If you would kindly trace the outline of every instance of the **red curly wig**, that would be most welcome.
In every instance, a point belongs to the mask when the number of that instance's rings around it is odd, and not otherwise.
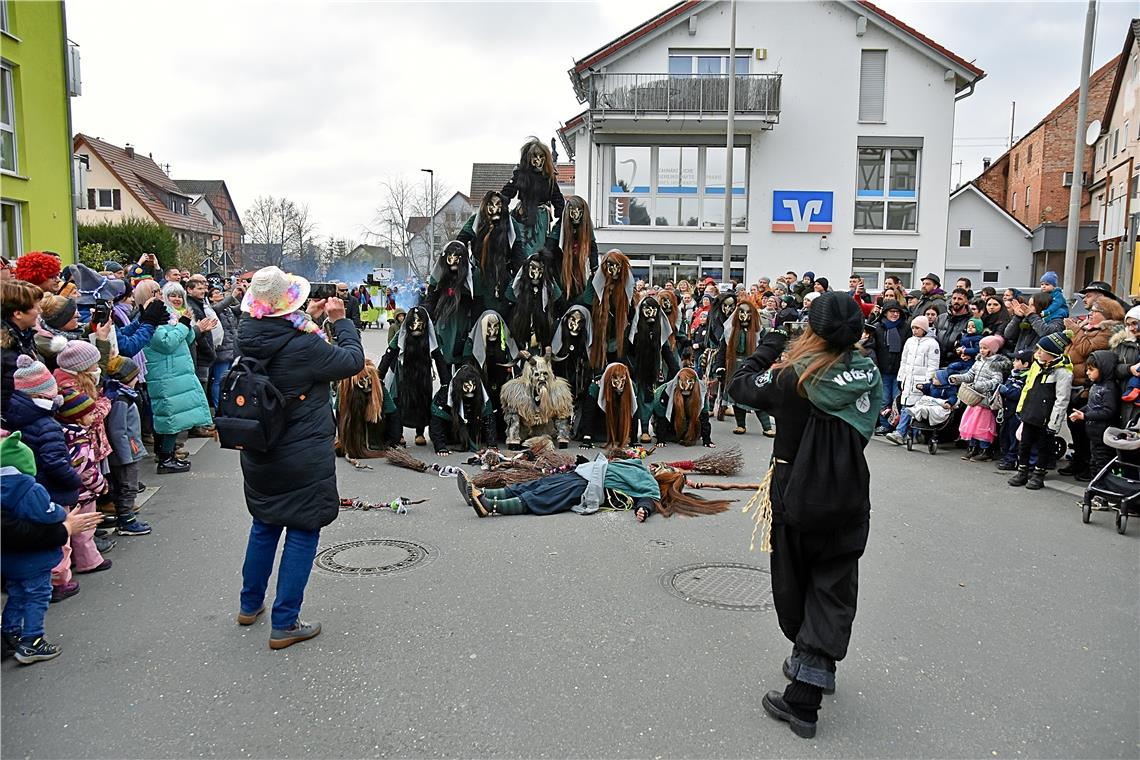
[[[34,284],[38,286],[55,277],[59,276],[61,272],[60,260],[52,255],[37,251],[25,253],[17,259],[14,274],[15,278]]]

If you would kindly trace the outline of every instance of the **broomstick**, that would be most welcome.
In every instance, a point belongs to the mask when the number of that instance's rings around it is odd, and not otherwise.
[[[689,488],[696,489],[736,490],[750,490],[754,491],[759,488],[760,483],[712,483],[690,479],[686,479],[686,484]]]
[[[670,467],[705,474],[732,476],[738,474],[743,466],[743,456],[739,445],[726,450],[705,454],[693,460],[682,460],[665,463]]]
[[[427,464],[411,455],[404,449],[400,447],[391,447],[385,451],[383,455],[391,464],[419,472],[425,472],[428,468]]]

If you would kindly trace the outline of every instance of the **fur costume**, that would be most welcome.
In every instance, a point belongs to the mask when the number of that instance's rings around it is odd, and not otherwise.
[[[384,356],[378,370],[385,383],[387,396],[392,399],[398,427],[414,427],[419,438],[430,420],[432,393],[432,362],[434,361],[442,386],[450,382],[451,370],[439,349],[435,330],[427,311],[420,305],[410,310]]]
[[[336,399],[337,419],[336,453],[351,459],[383,457],[383,449],[395,442],[386,436],[385,424],[383,386],[376,366],[370,359],[366,359],[364,368],[354,376],[339,380]],[[399,431],[395,430],[395,438],[398,439]]]
[[[591,281],[592,327],[591,364],[598,371],[611,362],[624,356],[625,350],[625,339],[628,328],[630,307],[633,299],[634,281],[628,258],[617,249],[611,249],[603,258]]]
[[[632,355],[632,376],[641,393],[637,400],[640,412],[641,443],[650,442],[649,426],[653,390],[660,382],[663,369],[667,372],[664,378],[672,378],[679,369],[676,357],[668,344],[671,328],[655,296],[645,295],[636,306],[629,334],[629,350]]]
[[[592,405],[594,401],[589,392],[594,373],[591,367],[589,355],[592,335],[589,310],[583,305],[574,305],[564,314],[555,330],[552,346],[552,356],[556,374],[568,381],[574,398],[574,420],[571,433],[573,439],[580,440],[583,432],[583,410],[587,404]]]
[[[683,367],[671,381],[658,387],[653,394],[653,420],[658,446],[668,442],[676,442],[686,446],[695,445],[699,440],[706,446],[711,445],[711,427],[705,397],[705,389],[694,369]]]
[[[467,245],[459,241],[450,241],[436,260],[429,279],[428,291],[423,304],[431,317],[438,336],[441,350],[447,363],[454,365],[461,361],[465,342],[474,316],[474,301],[473,270]]]
[[[496,446],[496,424],[489,397],[479,372],[473,365],[465,364],[458,368],[450,384],[439,389],[434,398],[430,426],[430,436],[437,455],[446,455],[452,448],[463,451],[479,451],[485,448]]]
[[[482,302],[482,308],[506,313],[506,296],[513,276],[522,263],[517,242],[517,224],[509,214],[509,199],[499,192],[489,190],[482,199],[478,212],[471,217],[457,236],[458,240],[469,246],[474,267],[474,287],[476,298]]]
[[[591,418],[587,428],[590,436],[583,436],[583,446],[589,446],[596,439],[605,442],[605,448],[622,448],[632,443],[638,416],[638,393],[627,365],[620,362],[610,363],[590,390],[595,401],[591,409]]]
[[[512,177],[503,188],[502,193],[508,200],[518,197],[519,203],[511,214],[520,224],[519,236],[523,256],[527,257],[542,250],[546,244],[552,221],[562,218],[565,202],[557,182],[556,172],[551,151],[541,140],[531,137],[521,148],[519,161],[512,173]],[[552,208],[554,219],[550,218]]]
[[[522,349],[529,352],[538,351],[550,346],[553,333],[552,315],[561,296],[561,289],[552,281],[549,267],[539,253],[530,257],[514,278],[509,298],[515,304],[510,320],[511,333]]]
[[[565,448],[569,441],[571,415],[573,410],[573,397],[567,380],[553,375],[549,356],[533,355],[523,364],[522,375],[506,383],[501,392],[502,407],[507,429],[506,439],[509,448],[520,449],[523,440],[536,436],[544,435],[557,439],[559,448]]]
[[[555,228],[553,236],[558,243],[554,250],[555,254],[552,258],[553,269],[568,301],[572,303],[583,303],[592,277],[598,266],[598,250],[588,205],[584,199],[578,196],[571,196],[566,199],[566,212]]]

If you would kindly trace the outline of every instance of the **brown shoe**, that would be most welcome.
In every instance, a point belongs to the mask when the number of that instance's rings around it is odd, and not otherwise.
[[[278,650],[315,637],[321,632],[320,622],[308,623],[298,620],[291,628],[283,629],[272,629],[269,644],[271,649]]]
[[[414,440],[416,446],[426,446],[427,442],[425,437],[422,435],[417,435]]]
[[[247,626],[252,625],[265,610],[265,606],[263,604],[259,609],[252,613],[239,612],[236,618],[237,625]]]
[[[732,432],[737,435],[742,435],[746,434],[746,428],[739,426],[737,426]]]

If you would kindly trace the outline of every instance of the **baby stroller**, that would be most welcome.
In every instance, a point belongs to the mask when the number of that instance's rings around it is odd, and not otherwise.
[[[1111,509],[1116,511],[1115,525],[1118,533],[1122,535],[1126,533],[1129,516],[1140,515],[1140,465],[1125,461],[1118,455],[1096,474],[1086,487],[1082,503],[1082,522],[1090,523],[1092,510],[1104,511]],[[1104,432],[1104,443],[1120,452],[1140,450],[1140,431],[1110,427]]]
[[[928,396],[924,396],[911,405],[904,405],[911,413],[911,421],[905,439],[905,446],[908,451],[913,451],[916,442],[921,441],[931,455],[936,454],[939,446],[938,439],[940,433],[954,420],[953,405],[947,407],[943,406],[945,401]]]

